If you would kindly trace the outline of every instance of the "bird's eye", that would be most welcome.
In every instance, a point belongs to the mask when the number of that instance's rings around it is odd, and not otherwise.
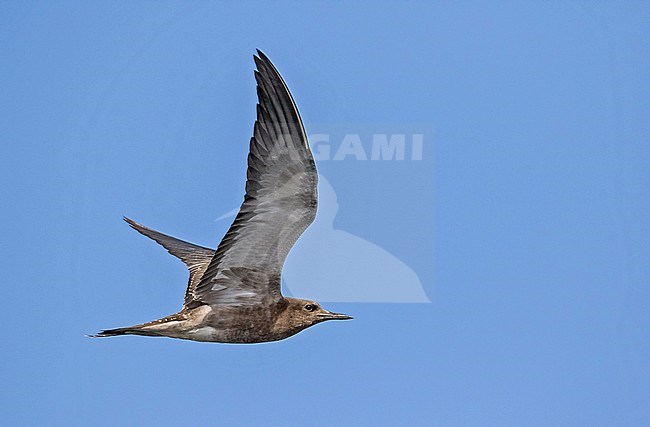
[[[317,306],[313,304],[308,304],[304,307],[307,311],[311,312],[315,311],[317,308]]]

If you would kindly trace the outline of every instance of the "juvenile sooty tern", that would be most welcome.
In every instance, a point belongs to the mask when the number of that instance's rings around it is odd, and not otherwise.
[[[125,221],[138,232],[154,240],[185,263],[189,270],[189,279],[182,309],[178,313],[143,324],[101,331],[93,337],[128,335],[161,336],[198,341],[232,343],[254,343],[281,340],[323,321],[352,319],[346,315],[327,311],[314,301],[283,297],[281,293],[281,271],[288,253],[301,234],[314,220],[317,207],[317,172],[301,119],[293,99],[282,77],[267,57],[259,49],[255,57],[258,101],[256,122],[250,143],[245,197],[235,220],[216,250],[194,245],[143,226],[125,217]]]

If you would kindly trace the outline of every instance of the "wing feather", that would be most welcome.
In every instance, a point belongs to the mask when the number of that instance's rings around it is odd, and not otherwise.
[[[135,230],[141,234],[155,241],[166,249],[171,254],[180,259],[187,266],[190,275],[188,281],[188,285],[185,292],[184,305],[186,305],[193,300],[194,289],[205,271],[214,255],[215,251],[212,249],[196,245],[165,234],[142,225],[126,217],[122,218]]]
[[[315,218],[317,205],[317,172],[300,116],[294,101],[285,83],[277,70],[262,52],[255,56],[258,101],[257,108],[257,119],[253,129],[248,160],[246,191],[243,203],[233,223],[220,244],[193,292],[194,304],[253,304],[272,299],[280,299],[280,274],[286,257],[298,238]]]

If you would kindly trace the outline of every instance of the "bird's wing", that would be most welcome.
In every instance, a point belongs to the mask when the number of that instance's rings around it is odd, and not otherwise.
[[[244,305],[282,298],[280,291],[280,275],[286,256],[298,238],[315,218],[317,205],[317,172],[300,116],[289,90],[279,73],[266,56],[258,50],[258,54],[255,58],[258,101],[254,135],[251,139],[247,173],[246,192],[243,203],[231,227],[219,245],[213,258],[194,291],[194,298],[197,303]]]
[[[186,264],[190,274],[188,282],[188,286],[185,295],[184,306],[192,300],[193,291],[202,275],[206,270],[216,250],[196,245],[170,236],[144,226],[126,217],[123,218],[130,226],[141,234],[154,240],[166,249],[171,254],[178,258]]]

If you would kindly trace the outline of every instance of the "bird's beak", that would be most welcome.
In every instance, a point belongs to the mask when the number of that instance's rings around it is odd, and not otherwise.
[[[326,313],[318,314],[318,317],[324,320],[346,320],[353,319],[352,317],[345,314],[329,312],[324,312]]]

